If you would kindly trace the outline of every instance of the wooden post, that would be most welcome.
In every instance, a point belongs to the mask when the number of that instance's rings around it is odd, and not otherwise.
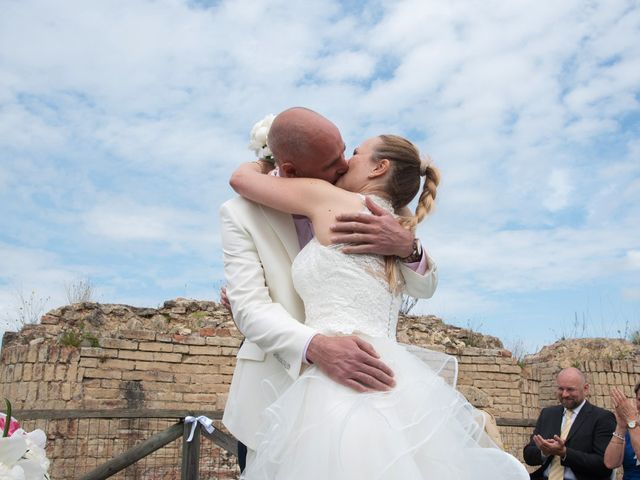
[[[201,426],[197,421],[195,424],[195,428],[193,437],[190,443],[187,441],[193,427],[193,424],[184,422],[183,438],[182,461],[181,480],[199,480],[199,468],[200,446],[200,434]]]

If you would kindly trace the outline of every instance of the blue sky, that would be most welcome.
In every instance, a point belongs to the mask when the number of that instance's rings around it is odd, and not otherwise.
[[[451,324],[474,326],[511,344],[522,341],[530,351],[573,331],[576,317],[589,335],[614,335],[640,327],[640,5],[625,1],[365,1],[112,1],[108,2],[1,0],[0,39],[0,321],[12,329],[20,294],[52,307],[66,303],[65,286],[89,278],[99,302],[154,306],[177,296],[214,300],[223,278],[217,210],[232,194],[226,181],[235,165],[253,156],[247,148],[249,129],[261,117],[298,104],[313,108],[334,121],[342,131],[349,151],[364,139],[379,133],[406,134],[433,157],[443,174],[436,213],[421,225],[418,233],[439,265],[440,285],[433,300],[419,302],[415,313],[435,313]]]

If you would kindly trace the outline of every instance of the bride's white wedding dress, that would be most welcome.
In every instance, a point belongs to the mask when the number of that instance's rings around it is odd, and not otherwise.
[[[307,325],[327,334],[357,334],[372,344],[383,360],[395,373],[396,387],[388,392],[358,393],[331,380],[315,366],[311,366],[269,406],[263,415],[263,424],[259,433],[255,459],[248,466],[241,478],[248,480],[276,479],[281,480],[412,480],[416,479],[443,480],[526,480],[530,477],[524,467],[512,456],[498,449],[484,432],[482,415],[455,389],[456,363],[453,357],[425,349],[398,344],[395,337],[401,297],[391,293],[385,277],[383,259],[373,255],[344,255],[336,246],[326,247],[313,239],[296,257],[292,269],[294,284],[305,304]],[[278,389],[266,379],[263,387]],[[389,208],[384,200],[375,198],[377,202]]]

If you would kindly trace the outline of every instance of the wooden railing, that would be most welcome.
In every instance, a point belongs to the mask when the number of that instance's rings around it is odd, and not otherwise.
[[[217,445],[237,457],[237,442],[233,436],[217,429],[210,433],[203,429],[196,421],[195,426],[184,422],[184,417],[204,415],[212,420],[221,420],[223,411],[152,410],[143,409],[137,410],[116,409],[118,410],[23,410],[15,412],[14,416],[23,420],[58,420],[81,419],[131,419],[176,418],[176,423],[136,445],[79,477],[79,480],[104,480],[114,475],[181,437],[183,437],[181,465],[181,480],[197,480],[199,476],[199,462],[201,434]],[[193,428],[193,436],[191,442],[187,441]]]
[[[505,418],[497,417],[496,422],[498,426],[511,427],[535,427],[536,423],[536,419],[527,418],[523,419]]]

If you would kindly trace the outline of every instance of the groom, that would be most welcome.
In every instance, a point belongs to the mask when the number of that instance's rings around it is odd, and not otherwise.
[[[304,307],[293,286],[290,272],[292,260],[313,235],[309,219],[290,215],[253,203],[239,196],[224,203],[220,208],[221,228],[228,296],[236,325],[246,338],[237,355],[237,362],[222,422],[236,438],[247,446],[251,455],[257,446],[255,436],[260,423],[260,413],[299,376],[305,365],[315,364],[335,381],[359,391],[386,390],[394,387],[393,372],[380,359],[371,345],[356,336],[329,336],[321,334],[304,324]],[[299,107],[284,111],[275,118],[269,133],[269,144],[281,176],[319,178],[335,183],[349,168],[344,156],[345,146],[337,127],[327,119],[313,111]],[[338,215],[334,243],[353,243],[352,252],[399,256],[402,260],[401,269],[409,295],[421,298],[431,298],[437,283],[436,265],[421,249],[420,243],[389,214],[368,200],[367,205],[374,215],[360,214]]]

